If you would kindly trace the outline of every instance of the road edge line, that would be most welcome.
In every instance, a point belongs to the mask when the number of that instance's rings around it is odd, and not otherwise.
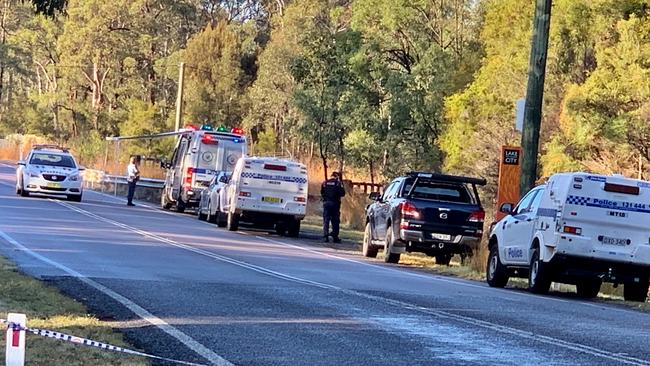
[[[148,322],[182,343],[187,347],[213,364],[219,366],[235,366],[233,364],[180,330],[162,320],[124,296],[70,268],[41,255],[26,247],[4,232],[0,230],[0,236],[6,241],[32,257],[61,270],[73,277],[103,293],[127,308],[142,319]]]

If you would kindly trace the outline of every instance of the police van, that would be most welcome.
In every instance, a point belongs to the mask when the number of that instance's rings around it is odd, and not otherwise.
[[[278,234],[297,237],[299,233],[301,220],[305,217],[308,191],[308,180],[306,166],[298,162],[282,159],[266,157],[244,157],[239,160],[228,183],[220,192],[220,213],[217,218],[218,223],[223,222],[229,230],[236,231],[241,220],[262,228],[274,228]]]
[[[247,140],[240,128],[228,129],[224,127],[220,127],[215,130],[210,126],[204,125],[199,128],[192,126],[188,126],[180,132],[171,161],[162,163],[163,168],[167,169],[164,187],[161,196],[161,205],[165,210],[173,207],[179,212],[183,212],[187,208],[197,206],[200,200],[201,191],[208,187],[211,180],[218,172],[225,171],[229,172],[233,170],[238,160],[247,154]]]
[[[624,299],[632,301],[645,301],[648,293],[650,270],[650,182],[628,178],[618,175],[609,176],[584,173],[565,173],[553,175],[547,183],[530,190],[514,208],[508,202],[499,209],[508,215],[495,225],[489,240],[489,255],[487,265],[487,282],[492,287],[505,287],[510,276],[528,277],[529,287],[534,293],[546,293],[552,281],[575,284],[579,296],[586,298],[596,297],[603,282],[624,285]]]

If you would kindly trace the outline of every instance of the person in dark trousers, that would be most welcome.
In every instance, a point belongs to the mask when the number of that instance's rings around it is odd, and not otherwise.
[[[140,161],[139,162],[139,157],[133,155],[130,159],[130,163],[127,168],[127,180],[128,184],[127,205],[130,206],[135,206],[132,201],[134,196],[136,185],[140,177],[139,165]]]
[[[340,243],[339,233],[341,200],[345,195],[345,190],[340,178],[341,177],[339,172],[333,172],[330,179],[326,180],[321,187],[321,196],[323,203],[323,225],[324,241],[329,243],[329,236],[331,235],[335,243]],[[332,230],[331,233],[329,231],[331,221]]]

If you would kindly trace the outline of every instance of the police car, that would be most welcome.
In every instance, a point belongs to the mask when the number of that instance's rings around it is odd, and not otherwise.
[[[78,165],[74,158],[70,153],[68,149],[55,145],[34,145],[25,160],[18,162],[18,166],[16,172],[16,193],[24,197],[34,193],[53,195],[65,195],[69,200],[76,201],[81,201],[83,192],[82,187],[82,178],[80,174],[84,169]]]
[[[175,206],[176,211],[181,212],[190,207],[198,207],[202,191],[209,187],[210,183],[217,172],[232,172],[238,159],[247,154],[247,140],[242,129],[238,128],[229,129],[223,126],[216,129],[208,125],[203,125],[199,127],[190,125],[180,132],[171,161],[162,163],[163,168],[167,169],[164,187],[161,196],[161,205],[165,210]]]
[[[632,301],[645,301],[648,293],[650,272],[650,182],[625,178],[619,175],[609,176],[584,173],[565,173],[553,175],[545,184],[532,189],[513,209],[512,204],[506,203],[499,209],[508,215],[498,222],[491,233],[489,241],[489,255],[487,263],[487,283],[494,287],[505,287],[510,277],[527,277],[530,290],[536,293],[547,293],[552,281],[576,285],[578,295],[585,298],[596,297],[603,281],[624,285],[624,299]]]
[[[225,226],[232,231],[236,231],[241,220],[262,228],[274,228],[278,234],[297,237],[299,233],[301,220],[305,217],[308,191],[308,180],[306,166],[301,163],[289,160],[267,157],[244,157],[239,160],[228,183],[219,193],[220,201],[219,207],[220,213],[217,218],[217,223],[221,226]]]

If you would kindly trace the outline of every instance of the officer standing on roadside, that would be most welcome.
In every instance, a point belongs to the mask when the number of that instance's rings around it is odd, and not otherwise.
[[[140,156],[132,156],[130,159],[130,163],[127,168],[127,180],[128,184],[127,203],[128,206],[135,206],[132,201],[134,196],[136,185],[140,177],[140,172],[139,168],[140,162]]]
[[[339,237],[340,212],[341,202],[341,198],[345,196],[345,190],[340,178],[340,173],[335,171],[331,174],[331,178],[322,183],[321,190],[321,195],[323,203],[323,225],[324,241],[329,242],[330,231],[329,231],[330,221],[332,226],[332,230],[331,235],[335,243],[339,243],[341,241]]]

